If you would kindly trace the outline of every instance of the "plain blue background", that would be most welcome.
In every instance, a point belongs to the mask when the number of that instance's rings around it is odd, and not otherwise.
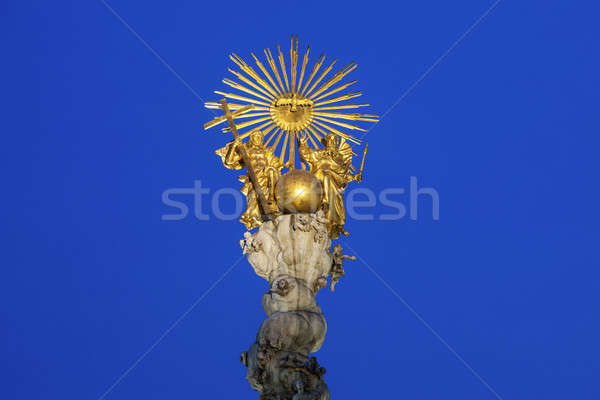
[[[598,5],[594,2],[504,0],[368,134],[369,152],[364,186],[377,191],[387,187],[408,188],[410,175],[440,193],[440,221],[432,221],[426,197],[418,221],[348,221],[348,244],[505,399],[600,399],[599,247],[599,50]],[[161,221],[161,215],[173,212],[160,201],[164,189],[192,186],[196,179],[212,189],[237,186],[236,174],[223,168],[212,152],[226,140],[214,130],[205,133],[200,127],[213,116],[191,92],[99,2],[2,2],[2,181],[1,378],[1,399],[97,399],[239,258],[243,226],[236,221]],[[152,2],[113,0],[109,3],[205,100],[219,100],[213,89],[223,90],[229,51],[245,56],[280,42],[287,51],[290,33],[299,33],[301,50],[309,42],[314,56],[323,51],[343,65],[354,60],[360,67],[350,74],[373,106],[368,112],[382,114],[493,3],[489,1],[304,2]],[[325,377],[335,399],[494,399],[491,393],[361,262],[347,263],[347,275],[333,293],[323,291],[317,296],[330,325],[324,347],[315,355],[328,371]],[[266,285],[243,260],[112,389],[105,399],[255,399],[237,356],[251,344],[264,315],[259,302]]]

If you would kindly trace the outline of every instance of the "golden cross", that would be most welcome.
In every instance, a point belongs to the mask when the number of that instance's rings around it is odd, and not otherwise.
[[[229,121],[227,115],[223,115],[215,118],[212,120],[204,124],[204,129],[206,130],[219,124],[225,121]],[[253,109],[254,105],[253,104],[249,104],[249,105],[244,106],[230,114],[231,118],[235,118]],[[221,102],[221,109],[223,102],[224,98]]]

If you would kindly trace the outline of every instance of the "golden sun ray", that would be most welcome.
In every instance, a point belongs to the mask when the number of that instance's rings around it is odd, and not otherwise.
[[[269,48],[265,49],[265,53],[267,57],[268,62],[279,84],[282,91],[282,92],[286,92],[280,76],[276,65],[270,50]]]
[[[262,118],[259,118],[241,123],[240,124],[236,124],[237,128],[240,129],[253,125],[257,123],[265,121],[270,120],[270,117],[266,117]],[[230,132],[231,129],[228,127],[222,129],[223,132]]]
[[[252,109],[253,108],[254,109],[246,111],[241,114],[233,115],[231,116],[235,119],[252,117],[254,116],[269,115],[269,112],[263,111],[257,111],[253,105]],[[245,105],[248,106],[250,105]]]
[[[269,132],[273,131],[277,127],[274,125],[270,125],[272,126],[267,127],[269,128],[263,129],[263,133],[265,136],[266,137],[269,133]]]
[[[318,149],[319,147],[315,141],[312,134],[308,128],[305,132],[306,132],[308,137],[312,144],[315,149]]]
[[[266,112],[262,112],[258,113],[251,113],[253,114],[247,113],[234,117],[237,118],[250,118],[254,117],[270,115],[270,113]]]
[[[309,127],[308,126],[307,131],[315,137],[319,143],[321,143],[323,139],[321,135],[315,130],[313,130],[314,126],[313,127]]]
[[[234,81],[224,78],[222,82],[235,89],[246,92],[247,93],[254,96],[267,101],[271,101],[272,100],[254,91],[249,89],[242,85]]]
[[[279,44],[277,44],[278,56],[280,63],[283,76],[287,91],[289,92],[290,91],[287,74],[285,62],[283,54],[280,48]]]
[[[297,36],[292,35],[290,40],[289,57],[289,65],[287,65],[281,47],[277,45],[277,62],[269,48],[264,49],[266,64],[257,57],[254,53],[250,53],[256,65],[256,71],[234,52],[229,57],[240,70],[228,69],[237,79],[224,78],[222,82],[233,89],[234,93],[215,91],[219,95],[240,103],[227,103],[231,112],[252,106],[252,110],[243,110],[234,116],[240,139],[246,141],[252,132],[260,130],[264,136],[264,145],[276,152],[286,168],[296,169],[297,139],[305,133],[309,141],[309,146],[319,149],[327,135],[333,134],[338,136],[340,148],[348,148],[347,143],[360,146],[361,140],[351,135],[345,131],[368,131],[359,124],[378,122],[378,115],[345,111],[369,106],[369,104],[346,104],[348,100],[361,96],[362,92],[345,92],[348,87],[357,84],[356,80],[344,82],[345,78],[358,66],[353,61],[327,78],[328,74],[335,68],[336,59],[324,68],[325,54],[321,54],[312,67],[309,67],[310,46],[306,47],[301,64]],[[220,102],[205,102],[205,107],[211,109],[221,109]],[[210,126],[221,124],[225,119],[213,121]],[[222,127],[222,132],[230,132],[230,127]],[[300,161],[300,167],[305,169],[305,164]],[[344,122],[344,120],[357,122],[357,124]]]
[[[266,89],[270,90],[269,85],[258,75],[254,69],[246,64],[240,57],[235,54],[231,54],[230,59],[257,82]],[[276,96],[275,92],[271,93]]]
[[[331,70],[337,61],[338,60],[334,60],[322,73],[319,77],[313,84],[310,88],[304,95],[305,97],[309,97],[309,95],[316,86]]]
[[[307,62],[308,64],[308,59],[310,50],[310,46],[307,46],[307,49],[304,55],[301,71],[300,76],[297,87],[299,92],[301,87],[302,87],[302,83],[304,76],[306,68]]]
[[[331,118],[347,119],[348,120],[365,121],[378,122],[377,115],[368,114],[352,113],[348,113],[326,112],[320,112],[314,111],[314,115]],[[258,113],[254,115],[259,115]]]
[[[273,88],[269,87],[269,90],[274,96],[281,95],[281,93],[272,78],[268,71],[260,61],[254,54],[255,53],[251,53],[252,57],[254,58],[255,62],[269,81],[271,83],[272,87]],[[272,91],[274,87],[275,91]],[[276,91],[277,93],[274,92]]]
[[[358,66],[352,62],[345,68],[341,71],[337,73],[314,92],[310,97],[311,98],[315,97],[339,81],[354,69]]]
[[[294,37],[292,34],[291,40],[290,53],[291,73],[290,78],[291,76],[291,92],[295,92],[295,88],[297,68],[297,51],[298,41],[297,37],[294,45]]]
[[[226,93],[218,91],[215,91],[215,93],[220,94],[226,97],[227,98],[231,98],[237,100],[244,101],[250,103],[258,104],[266,106],[269,106],[270,104],[253,99],[241,96],[231,93]]]
[[[290,165],[295,163],[295,146],[296,136],[296,132],[291,132],[290,137],[289,147],[289,151],[288,164],[290,164]]]
[[[272,139],[276,136],[278,131],[279,131],[279,128],[276,128],[273,132],[269,137],[270,138],[266,139],[264,145],[267,146],[269,146],[268,145]],[[275,125],[273,125],[273,128],[275,128]],[[266,136],[266,133],[265,134]]]
[[[319,96],[315,98],[310,98],[315,102],[329,96],[347,88],[348,87],[359,81],[355,80],[350,82],[331,90],[331,91],[324,93]]]
[[[370,106],[370,104],[350,104],[348,105],[341,105],[325,107],[317,107],[313,108],[313,111],[336,110],[347,109],[351,109]],[[259,109],[256,105],[254,109]]]
[[[277,135],[277,137],[273,145],[270,147],[272,151],[276,151],[275,150],[277,147],[284,132],[283,130],[279,130],[279,132]]]
[[[314,121],[315,125],[313,125],[316,130],[317,130],[325,136],[327,133],[317,127],[319,126],[329,131],[329,132],[337,134],[339,137],[347,140],[352,142],[356,144],[360,144],[360,140],[355,138],[355,137],[346,133],[340,131],[323,123],[318,121]]]
[[[244,139],[248,137],[251,133],[258,130],[262,130],[265,135],[266,133],[264,132],[268,132],[274,128],[274,125],[273,125],[269,127],[269,122],[264,124],[263,124],[258,127],[255,128],[250,130],[239,136],[239,139]]]
[[[228,67],[228,71],[235,75],[236,77],[245,83],[249,85],[271,99],[272,99],[276,96],[271,93],[267,91],[266,91],[258,85],[257,85],[247,78],[242,74],[229,68]]]
[[[363,94],[360,92],[355,92],[343,95],[324,101],[318,102],[319,103],[314,103],[314,106],[317,107],[322,105],[329,104],[342,101],[349,100],[349,99],[361,96]]]
[[[283,143],[282,148],[280,155],[280,159],[281,163],[285,165],[285,158],[286,150],[288,139],[290,132],[288,131],[286,131],[285,136]]]
[[[357,126],[329,119],[322,117],[313,117],[317,120],[328,123],[333,124],[353,130],[358,130],[366,132],[367,130],[363,128],[357,127]]]
[[[322,65],[324,61],[325,57],[325,54],[321,54],[318,61],[317,62],[313,67],[313,68],[309,76],[301,93],[301,96],[304,96],[304,93],[308,87],[308,86]]]

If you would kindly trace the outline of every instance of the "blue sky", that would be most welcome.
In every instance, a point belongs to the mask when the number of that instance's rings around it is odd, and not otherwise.
[[[4,142],[0,159],[3,189],[1,309],[2,327],[2,398],[119,399],[209,399],[257,398],[245,380],[245,370],[237,356],[250,345],[264,316],[259,302],[268,285],[239,257],[243,226],[235,221],[186,219],[166,222],[160,217],[173,211],[160,200],[165,189],[193,187],[195,180],[211,190],[239,187],[234,173],[222,167],[213,152],[226,139],[215,131],[204,132],[201,125],[213,116],[189,88],[208,101],[217,101],[232,51],[244,56],[281,43],[287,51],[290,34],[299,34],[301,50],[309,43],[315,54],[323,52],[343,65],[353,60],[360,66],[352,73],[373,113],[384,114],[408,89],[408,93],[367,135],[369,151],[363,187],[378,193],[387,188],[409,188],[410,177],[440,193],[439,221],[432,218],[430,198],[419,197],[419,218],[382,221],[379,216],[390,211],[378,201],[372,221],[348,220],[350,235],[342,244],[363,259],[346,265],[347,274],[333,293],[321,291],[317,298],[328,321],[327,339],[318,356],[334,399],[389,398],[434,399],[495,399],[487,384],[503,399],[598,399],[600,360],[598,307],[600,302],[598,119],[600,54],[597,3],[587,2],[503,0],[471,30],[467,30],[492,6],[492,1],[354,2],[150,2],[113,0],[107,3],[181,76],[185,85],[100,2],[4,2],[2,8]],[[408,206],[409,195],[395,197]],[[192,208],[192,197],[181,197]]]

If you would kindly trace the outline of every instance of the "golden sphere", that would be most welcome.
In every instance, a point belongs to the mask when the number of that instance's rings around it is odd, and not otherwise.
[[[291,170],[280,177],[277,183],[275,194],[278,207],[284,214],[301,213],[312,213],[316,212],[321,202],[322,196],[322,187],[320,181],[310,172],[303,170]]]

